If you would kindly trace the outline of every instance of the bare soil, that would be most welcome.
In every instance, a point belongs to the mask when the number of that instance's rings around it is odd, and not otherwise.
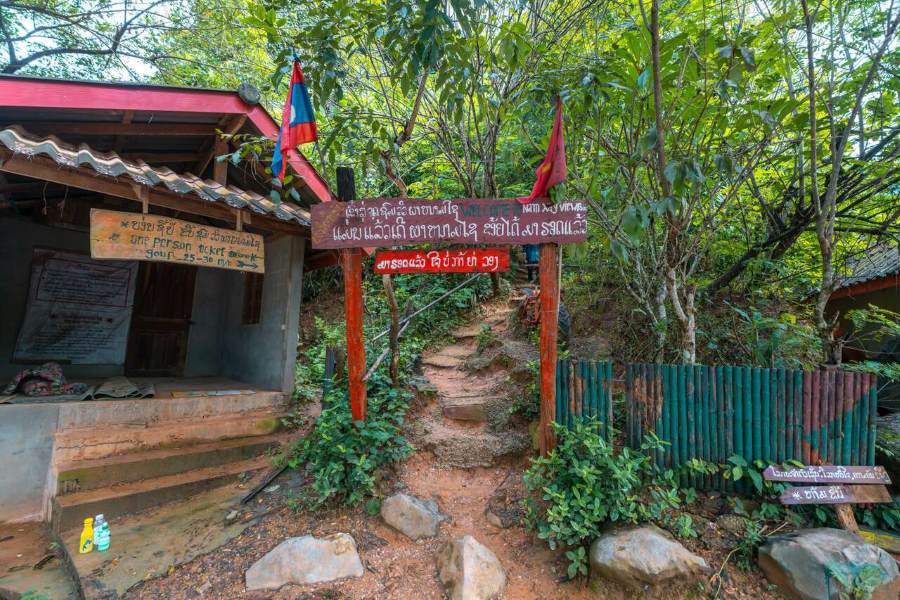
[[[758,571],[742,572],[731,563],[721,568],[730,551],[725,532],[706,524],[727,510],[720,498],[707,498],[697,504],[695,521],[701,525],[702,538],[684,542],[687,547],[705,558],[716,575],[688,588],[663,588],[629,592],[607,581],[567,580],[566,561],[561,551],[552,551],[521,524],[522,474],[528,463],[526,455],[486,467],[458,468],[443,466],[431,452],[420,450],[399,466],[387,488],[402,489],[424,499],[434,499],[449,518],[435,539],[412,541],[384,524],[378,516],[370,516],[360,507],[340,507],[313,513],[292,511],[286,497],[275,494],[262,495],[257,501],[273,504],[259,522],[217,550],[172,570],[165,576],[147,581],[124,596],[131,599],[235,598],[286,600],[339,599],[387,599],[408,600],[441,599],[446,596],[437,576],[434,558],[441,545],[451,538],[470,534],[492,550],[508,572],[507,599],[521,600],[611,598],[712,598],[756,599],[779,598]],[[246,592],[243,573],[257,560],[287,538],[304,535],[323,536],[338,532],[348,532],[356,541],[367,573],[361,578],[314,586],[287,586],[275,592]],[[437,397],[418,404],[410,413],[410,422],[439,412]],[[474,342],[469,337],[454,344],[470,352]],[[431,378],[440,378],[432,367],[425,371]],[[451,357],[455,350],[445,348],[437,351]],[[451,380],[439,380],[436,387],[441,388]],[[484,423],[470,426],[482,431]],[[490,505],[493,517],[485,511]],[[495,377],[490,371],[482,376]]]

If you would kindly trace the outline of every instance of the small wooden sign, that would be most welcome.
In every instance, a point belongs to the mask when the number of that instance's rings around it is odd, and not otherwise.
[[[554,204],[535,202],[523,204],[514,199],[470,199],[440,200],[386,198],[349,202],[325,202],[312,206],[312,246],[316,249],[328,249],[394,246],[434,242],[469,244],[501,244],[574,243],[584,241],[587,235],[587,207],[583,202],[565,201]]]
[[[264,241],[261,235],[207,226],[162,216],[114,211],[92,208],[90,218],[91,257],[105,259],[127,259],[168,262],[262,273],[264,269]]]
[[[892,499],[885,485],[829,485],[827,486],[800,486],[787,489],[780,498],[781,503],[786,505],[815,504],[890,503]]]
[[[763,473],[765,479],[769,481],[837,484],[890,484],[891,480],[883,466],[844,466],[828,465],[791,468],[782,468],[774,465],[766,468]]]
[[[466,249],[385,251],[376,254],[374,269],[377,274],[428,273],[506,272],[509,267],[509,249],[493,248],[495,249]]]

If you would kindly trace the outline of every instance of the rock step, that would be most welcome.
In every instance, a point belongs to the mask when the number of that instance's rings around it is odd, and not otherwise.
[[[423,365],[440,368],[457,368],[462,366],[463,362],[461,359],[453,357],[437,354],[423,357],[422,362]]]
[[[449,419],[463,421],[485,422],[488,418],[488,407],[489,403],[502,399],[497,396],[490,396],[481,395],[470,397],[463,397],[441,398],[440,404],[443,416]]]
[[[55,531],[60,532],[81,527],[84,518],[102,513],[108,520],[125,514],[138,512],[156,506],[186,498],[203,491],[226,485],[237,480],[241,473],[248,473],[263,469],[271,465],[270,458],[263,456],[230,464],[203,468],[184,473],[169,475],[59,496],[53,499],[51,522]]]
[[[531,448],[531,439],[528,433],[523,431],[507,430],[494,433],[483,429],[468,430],[448,424],[436,422],[428,422],[425,426],[429,429],[420,436],[419,445],[433,452],[437,464],[443,467],[460,468],[489,467],[506,458],[518,455]]]
[[[215,442],[197,444],[176,448],[163,448],[125,454],[99,459],[71,462],[58,467],[57,486],[57,495],[61,496],[121,484],[171,475],[244,461],[259,456],[276,447],[285,439],[284,434],[246,437]]]

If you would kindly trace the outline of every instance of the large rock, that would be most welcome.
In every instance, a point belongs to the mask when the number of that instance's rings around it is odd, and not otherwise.
[[[425,501],[410,495],[402,493],[397,493],[384,500],[381,507],[381,516],[387,524],[414,540],[427,537],[433,537],[438,534],[440,523],[447,518],[440,513],[437,504],[432,500]]]
[[[851,581],[859,582],[868,575],[882,582],[872,591],[871,600],[896,600],[900,591],[900,576],[896,562],[888,553],[851,533],[840,529],[820,528],[803,530],[771,537],[759,548],[759,566],[770,581],[778,586],[782,592],[790,597],[808,600],[839,599],[842,593],[850,594],[831,573],[837,572],[850,577]]]
[[[251,566],[246,573],[246,590],[277,589],[287,584],[308,584],[331,581],[349,577],[361,577],[365,572],[357,551],[356,543],[350,535],[343,533],[337,533],[324,538],[317,538],[310,536],[291,538],[283,542]]]
[[[487,600],[500,597],[506,585],[506,574],[501,564],[492,551],[478,542],[473,536],[466,536],[449,541],[442,547],[437,556],[438,577],[448,590],[450,600]]]
[[[613,580],[628,587],[640,589],[647,585],[653,585],[665,582],[677,583],[676,579],[691,580],[709,571],[704,559],[690,552],[667,532],[653,525],[645,525],[638,527],[619,530],[603,535],[592,544],[590,551],[591,573]]]

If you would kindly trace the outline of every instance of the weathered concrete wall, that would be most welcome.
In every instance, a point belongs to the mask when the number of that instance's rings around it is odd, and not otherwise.
[[[0,218],[0,296],[4,310],[0,315],[0,378],[4,383],[27,365],[10,363],[19,329],[25,314],[29,285],[33,247],[42,247],[86,253],[90,252],[88,232],[42,226],[25,219]],[[123,367],[119,365],[66,365],[64,370],[67,377],[77,382],[78,378],[104,377],[122,374]]]
[[[228,288],[241,282],[239,278],[236,283],[230,276],[230,272],[222,269],[206,268],[198,268],[196,279],[190,331],[184,373],[185,377],[206,376],[213,376],[221,374],[223,349],[223,330],[229,298],[242,292],[242,288]]]
[[[30,405],[0,405],[0,522],[13,520],[18,521],[41,519],[46,513],[46,507],[49,500],[47,493],[54,446],[54,435],[58,426],[59,404],[34,404]]]
[[[222,359],[222,375],[242,381],[262,386],[268,389],[290,392],[293,388],[294,369],[299,329],[299,316],[302,284],[304,243],[301,237],[285,236],[266,244],[265,270],[260,323],[252,325],[242,325],[243,287],[243,275],[238,272],[229,273],[226,316],[223,324],[224,344]]]

